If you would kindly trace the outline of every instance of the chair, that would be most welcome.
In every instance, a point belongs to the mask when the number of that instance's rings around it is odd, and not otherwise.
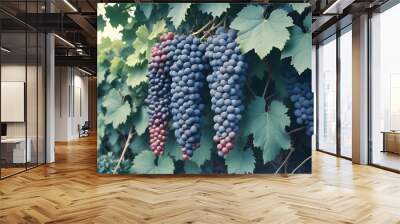
[[[81,127],[78,123],[78,126],[79,138],[84,137],[90,136],[89,135],[90,125],[89,121],[85,121],[85,122]]]

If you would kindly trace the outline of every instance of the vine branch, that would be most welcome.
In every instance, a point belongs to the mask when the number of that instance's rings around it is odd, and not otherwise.
[[[271,79],[271,75],[269,75],[269,77],[266,83],[265,87],[263,91],[263,95],[262,95],[264,99],[267,92],[268,87]]]
[[[251,94],[255,97],[256,97],[256,94],[255,93],[251,88],[249,84],[250,83],[246,83],[246,86]]]
[[[124,158],[126,152],[129,146],[130,142],[132,138],[135,133],[134,132],[133,127],[132,125],[129,131],[129,133],[124,146],[123,152],[122,152],[117,164],[114,169],[113,172],[113,174],[116,174],[119,168],[121,163]]]
[[[276,95],[272,94],[268,96],[264,99],[267,101],[268,101]]]
[[[291,155],[294,151],[294,149],[295,148],[291,147],[290,151],[283,162],[282,163],[279,167],[275,172],[274,175],[278,174],[279,172],[282,168],[287,162],[289,159]]]
[[[290,134],[291,134],[302,130],[306,128],[307,127],[303,126],[292,130],[287,133]]]
[[[206,29],[207,27],[213,23],[213,20],[210,20],[209,22],[198,30],[192,33],[193,37],[194,36],[200,33]]]
[[[208,30],[204,32],[204,34],[201,39],[203,39],[207,37],[208,37],[209,34],[220,26],[227,20],[227,16],[225,15],[223,19],[220,19],[222,20],[218,23],[217,24],[213,24],[211,28]]]
[[[290,173],[293,174],[303,165],[309,160],[313,157],[311,156],[310,156],[307,158],[296,167],[296,168]]]

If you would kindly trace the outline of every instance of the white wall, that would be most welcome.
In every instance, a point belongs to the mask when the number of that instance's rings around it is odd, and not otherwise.
[[[56,67],[55,70],[55,141],[64,141],[68,140],[69,124],[68,126],[69,108],[68,102],[69,98],[68,93],[69,91],[70,77],[67,75],[69,71],[67,67]]]
[[[78,125],[83,125],[85,121],[88,121],[88,78],[82,75],[85,75],[75,68],[69,67],[56,67],[55,100],[55,125],[56,129],[55,136],[55,141],[67,141],[79,138]]]
[[[25,113],[26,109],[27,120],[20,122],[7,122],[7,137],[12,138],[24,138],[26,134],[28,139],[30,139],[32,154],[32,161],[36,163],[36,158],[39,158],[39,163],[44,163],[45,135],[44,98],[44,76],[41,65],[40,67],[35,66],[15,63],[10,63],[1,65],[1,82],[24,82],[26,85],[26,108],[25,103],[20,112]],[[3,112],[12,109],[3,107],[1,109]],[[24,95],[24,90],[20,93]],[[2,98],[7,96],[2,95]],[[36,156],[38,152],[39,156]]]

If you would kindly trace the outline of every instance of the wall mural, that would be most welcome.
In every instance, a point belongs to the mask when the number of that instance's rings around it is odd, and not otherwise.
[[[98,4],[98,151],[97,172],[107,174],[206,174],[311,173],[311,137],[313,133],[313,94],[311,90],[311,10],[308,4],[299,3],[287,4],[174,3],[162,4],[143,3],[139,4],[130,3],[118,4]]]

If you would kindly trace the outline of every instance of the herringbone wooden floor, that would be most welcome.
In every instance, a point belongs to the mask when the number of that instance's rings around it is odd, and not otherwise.
[[[258,175],[254,176],[202,177],[170,177],[106,176],[96,174],[96,139],[92,137],[80,141],[57,145],[57,163],[40,167],[22,174],[0,181],[0,223],[138,223],[165,223],[169,224],[190,223],[326,223],[370,223],[377,224],[400,223],[400,175],[381,170],[373,167],[353,165],[348,161],[317,152],[313,156],[313,175],[298,175],[286,177]]]

